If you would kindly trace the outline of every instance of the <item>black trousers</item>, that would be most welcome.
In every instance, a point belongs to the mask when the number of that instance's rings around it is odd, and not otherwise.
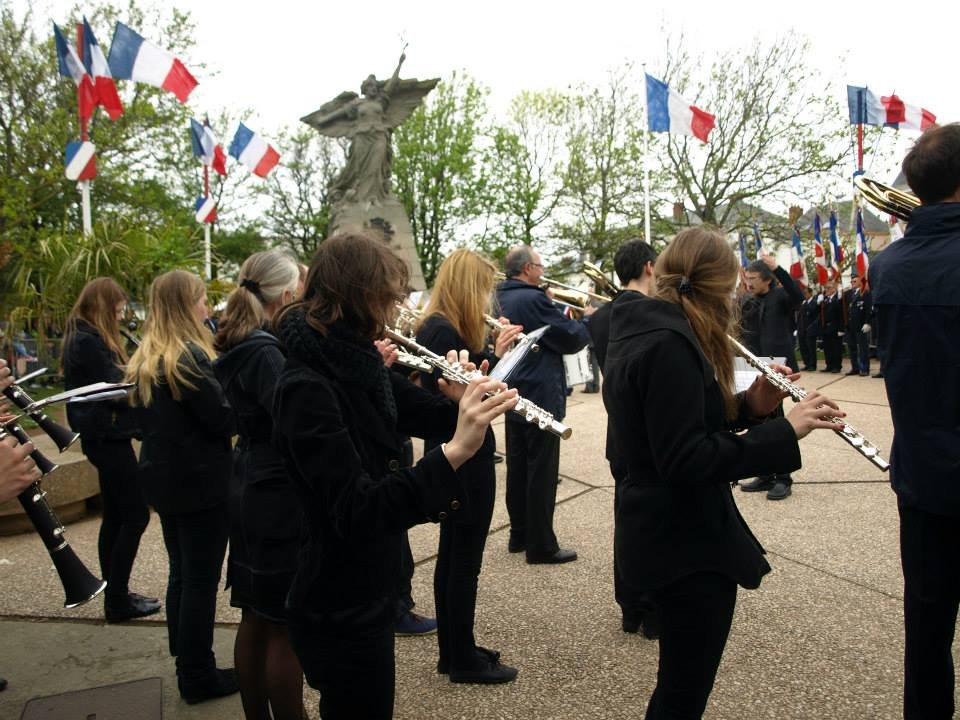
[[[228,537],[228,516],[226,504],[190,513],[160,514],[162,530],[169,561],[169,576],[166,597],[167,624],[170,653],[176,657],[178,679],[184,684],[201,681],[216,667],[213,643],[216,598]]]
[[[801,355],[805,367],[816,369],[817,363],[817,339],[819,335],[815,328],[813,331],[808,330],[803,334],[798,337]]]
[[[556,435],[540,430],[536,425],[507,419],[506,424],[506,453],[507,475],[506,504],[511,524],[511,537],[524,542],[528,557],[554,554],[559,548],[553,529],[553,522],[559,466],[560,440]]]
[[[697,720],[701,718],[711,691],[729,632],[736,602],[737,586],[733,580],[715,573],[695,573],[654,592],[655,603],[660,615],[659,661],[656,686],[647,708],[645,720]]]
[[[107,581],[106,597],[107,603],[125,601],[129,590],[128,585],[141,537],[149,522],[149,510],[136,476],[137,472],[137,459],[130,440],[81,438],[81,447],[84,454],[97,470],[103,508],[98,543],[99,560],[103,579]]]
[[[495,472],[492,454],[478,454],[461,468],[460,472],[469,474],[470,507],[468,516],[444,519],[441,524],[437,561],[434,578],[434,595],[437,614],[439,658],[440,665],[459,670],[474,670],[476,654],[474,625],[478,583],[486,540],[492,517],[496,490]]]
[[[291,640],[309,685],[320,692],[319,710],[322,720],[390,720],[393,712],[395,680],[394,649],[394,617],[396,602],[395,597],[385,597],[360,606],[331,611],[304,613],[290,611],[288,619]]]
[[[954,715],[955,680],[952,647],[960,602],[960,518],[932,514],[901,503],[899,504],[901,558],[904,577],[904,603],[905,635],[904,720],[950,720]]]
[[[823,347],[827,369],[834,370],[838,370],[842,368],[842,342],[841,338],[835,330],[831,332],[825,332],[822,337],[823,341]]]

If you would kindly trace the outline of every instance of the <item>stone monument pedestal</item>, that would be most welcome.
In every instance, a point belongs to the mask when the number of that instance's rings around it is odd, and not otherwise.
[[[342,201],[333,207],[332,227],[333,233],[359,232],[377,238],[384,242],[407,264],[410,276],[409,284],[412,290],[425,290],[425,283],[409,221],[403,205],[392,195],[378,203]]]

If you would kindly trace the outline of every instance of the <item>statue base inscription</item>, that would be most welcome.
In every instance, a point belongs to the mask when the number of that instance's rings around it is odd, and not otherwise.
[[[342,201],[333,208],[332,227],[334,233],[358,232],[379,239],[389,246],[408,266],[410,277],[409,286],[414,290],[425,290],[425,283],[411,228],[403,206],[394,196],[390,195],[378,203]]]

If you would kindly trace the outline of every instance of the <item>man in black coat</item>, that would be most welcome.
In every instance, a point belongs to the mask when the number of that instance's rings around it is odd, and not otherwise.
[[[828,280],[824,285],[824,296],[820,304],[820,329],[825,359],[825,367],[822,372],[840,373],[842,368],[842,339],[844,332],[843,310],[841,297],[833,280]]]
[[[803,295],[788,272],[778,266],[774,257],[761,251],[760,258],[748,265],[745,275],[749,295],[743,306],[742,324],[745,330],[744,335],[745,345],[755,354],[762,357],[783,357],[786,365],[796,372],[798,368],[795,355],[794,328],[794,317],[804,300]],[[758,477],[740,486],[744,492],[767,491],[768,500],[783,500],[792,493],[792,478],[788,473]],[[783,417],[782,403],[774,413],[773,417]]]
[[[820,331],[819,322],[819,307],[817,299],[811,288],[807,287],[804,291],[805,298],[798,313],[798,329],[797,338],[804,365],[802,371],[815,371],[817,363],[817,340]]]
[[[590,337],[583,322],[566,317],[539,286],[544,273],[540,255],[528,245],[514,247],[505,258],[506,279],[496,290],[502,315],[529,331],[548,325],[549,329],[538,342],[541,351],[528,354],[511,376],[511,384],[521,396],[551,413],[560,421],[565,416],[566,382],[562,356],[579,351],[588,344]],[[511,523],[509,546],[511,552],[525,551],[528,564],[573,562],[577,556],[574,550],[560,548],[553,530],[553,518],[559,469],[559,438],[525,421],[514,413],[506,417],[507,483],[506,503]],[[593,310],[588,307],[584,314],[592,314]]]
[[[657,254],[649,244],[639,239],[626,242],[618,249],[614,259],[614,267],[623,289],[634,291],[648,297],[653,289],[654,274],[653,269]],[[630,597],[626,589],[615,556],[614,561],[614,591],[616,600],[622,611],[622,627],[624,632],[635,633],[643,626],[644,635],[651,639],[657,636],[656,622],[648,597]],[[593,341],[594,352],[603,372],[610,332],[610,320],[613,308],[623,296],[622,292],[610,303],[605,304],[592,315],[587,327]],[[615,482],[614,511],[616,516],[620,488],[626,475],[624,464],[616,450],[608,421],[606,440],[606,456]]]
[[[847,295],[847,332],[846,339],[848,350],[851,360],[851,370],[845,374],[868,376],[870,368],[869,345],[871,325],[872,305],[871,294],[867,288],[866,277],[854,277],[854,285]]]
[[[960,603],[960,402],[960,345],[956,344],[960,331],[960,153],[960,125],[954,123],[929,130],[920,137],[903,162],[903,174],[922,204],[912,211],[904,237],[883,250],[872,262],[869,279],[877,318],[884,377],[894,428],[890,473],[900,515],[900,540],[904,585],[905,650],[904,720],[953,718],[955,694],[952,646]]]

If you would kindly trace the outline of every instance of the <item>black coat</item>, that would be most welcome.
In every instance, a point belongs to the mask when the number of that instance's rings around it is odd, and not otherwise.
[[[902,502],[930,513],[960,517],[960,336],[960,202],[919,206],[911,214],[906,233],[871,260],[869,280],[877,316],[879,349],[894,428],[890,473],[892,484]]]
[[[747,588],[757,587],[769,568],[760,546],[741,517],[732,496],[730,483],[737,479],[796,470],[801,466],[797,437],[788,421],[782,418],[755,425],[747,433],[735,434],[734,430],[749,423],[743,416],[733,423],[726,420],[721,393],[714,374],[681,310],[676,305],[629,292],[613,306],[603,397],[617,448],[625,464],[627,475],[621,486],[615,532],[615,553],[625,581],[632,590],[643,591],[662,587],[687,575],[705,571],[721,573]]]
[[[256,572],[273,573],[295,570],[300,530],[300,505],[293,483],[285,469],[282,458],[272,443],[274,393],[285,359],[280,343],[268,332],[256,330],[243,341],[221,355],[214,363],[215,373],[236,416],[239,437],[234,452],[230,499],[231,521],[231,561]]]
[[[825,297],[820,304],[820,320],[821,336],[837,336],[840,332],[844,331],[844,317],[842,300],[839,292],[835,292],[832,296]]]
[[[820,333],[820,310],[816,295],[803,301],[799,313],[799,334],[811,337],[817,337]]]
[[[566,380],[562,355],[576,353],[588,345],[590,337],[583,322],[566,317],[547,296],[544,290],[517,279],[509,279],[498,285],[497,296],[502,314],[514,324],[522,325],[528,333],[549,324],[550,329],[537,341],[541,351],[528,353],[521,364],[511,374],[511,385],[516,388],[521,396],[551,413],[558,421],[565,417],[566,397]],[[508,421],[525,422],[512,412],[508,417]]]
[[[590,317],[586,326],[590,336],[594,354],[601,372],[603,372],[609,340],[610,326],[610,319],[612,307],[612,302],[600,306]]]
[[[407,528],[457,512],[468,503],[465,488],[439,447],[427,453],[413,468],[402,468],[402,449],[405,436],[436,437],[451,435],[456,424],[457,406],[418,387],[397,373],[387,373],[397,416],[394,422],[373,393],[350,376],[350,369],[316,349],[326,347],[326,341],[291,310],[284,318],[279,335],[289,355],[277,385],[274,409],[274,439],[301,499],[306,535],[287,605],[296,613],[351,608],[393,597],[397,592],[403,534]],[[377,353],[371,342],[365,352]]]
[[[795,342],[793,334],[795,313],[803,302],[803,295],[787,271],[778,266],[773,272],[780,285],[772,288],[764,295],[753,297],[754,307],[750,308],[750,312],[755,314],[755,328],[749,328],[746,336],[748,349],[761,357],[785,357],[787,365],[796,370],[796,361],[794,352]]]
[[[182,385],[180,401],[174,399],[166,383],[154,384],[151,406],[138,408],[138,414],[143,430],[138,476],[147,500],[158,512],[170,514],[194,512],[226,503],[231,466],[231,438],[236,432],[235,417],[215,376],[210,362],[199,348],[188,342],[189,353],[184,353],[179,360],[180,365],[187,368],[193,389]]]
[[[98,382],[122,382],[124,373],[119,364],[120,358],[111,351],[96,328],[82,320],[78,320],[74,330],[69,334],[63,355],[64,383],[67,390]],[[119,400],[66,405],[68,421],[73,430],[88,439],[129,439],[140,434],[135,413],[126,399]]]
[[[850,290],[847,296],[847,305],[848,311],[847,328],[854,333],[859,333],[863,325],[871,322],[872,310],[872,297],[869,291],[862,293],[858,287]]]

